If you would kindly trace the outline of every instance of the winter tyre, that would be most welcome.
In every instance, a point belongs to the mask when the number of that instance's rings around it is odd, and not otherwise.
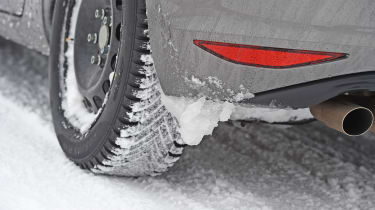
[[[50,69],[50,92],[52,115],[57,138],[66,156],[83,169],[88,169],[96,173],[125,176],[156,175],[166,171],[170,167],[179,159],[185,146],[178,131],[178,122],[166,109],[161,100],[161,94],[151,55],[146,14],[145,0],[57,0],[55,8],[51,44]]]

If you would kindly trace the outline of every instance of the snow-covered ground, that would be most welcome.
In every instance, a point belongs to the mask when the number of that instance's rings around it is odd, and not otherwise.
[[[350,138],[326,128],[319,123],[297,126],[278,126],[255,123],[221,123],[212,136],[206,138],[199,146],[188,148],[181,160],[169,173],[158,177],[133,179],[101,176],[96,176],[80,169],[66,159],[59,147],[51,126],[48,105],[47,59],[41,55],[0,39],[0,210],[25,209],[85,209],[89,210],[104,209],[275,209],[375,209],[375,136],[369,134],[359,138]]]

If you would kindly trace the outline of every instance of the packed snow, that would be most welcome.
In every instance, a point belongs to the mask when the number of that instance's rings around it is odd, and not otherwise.
[[[280,109],[264,107],[249,106],[245,106],[227,102],[221,102],[209,100],[204,97],[197,99],[167,96],[163,93],[162,100],[168,109],[178,120],[180,124],[180,132],[185,143],[189,145],[197,145],[202,141],[204,136],[211,135],[214,130],[219,124],[219,122],[225,122],[229,120],[250,120],[263,121],[271,123],[277,123],[293,121],[300,121],[314,118],[313,117],[308,109],[300,109],[296,110],[290,109]]]
[[[177,118],[179,122],[181,127],[180,132],[185,143],[189,145],[198,145],[202,140],[204,136],[212,134],[213,130],[217,127],[219,122],[224,122],[229,120],[232,113],[235,107],[232,103],[226,102],[220,103],[207,100],[203,97],[197,100],[182,98],[184,97],[170,97],[163,95],[162,100],[170,112]]]
[[[85,107],[83,98],[79,91],[77,82],[76,77],[74,63],[74,42],[68,40],[67,48],[66,52],[61,56],[60,61],[60,69],[59,69],[62,78],[66,77],[65,81],[61,81],[62,93],[62,108],[64,111],[64,115],[69,121],[73,126],[79,129],[81,133],[86,133],[99,115],[101,111],[96,114],[89,112]],[[81,5],[81,0],[77,0],[73,9],[71,19],[65,21],[70,21],[69,38],[70,40],[74,39],[76,31],[75,30],[77,22],[78,14],[79,9]],[[67,63],[67,67],[65,70],[65,65],[62,64]],[[64,46],[65,39],[61,45]]]
[[[243,106],[237,106],[235,110],[231,116],[231,120],[256,120],[271,123],[295,122],[306,120],[313,119],[313,117],[309,109],[293,109],[289,108],[281,109],[267,107]]]
[[[374,209],[375,203],[375,136],[371,134],[360,137],[347,137],[325,127],[318,122],[297,126],[278,126],[259,123],[240,123],[234,122],[220,123],[211,136],[205,137],[199,146],[187,148],[179,163],[167,173],[158,177],[150,177],[134,179],[100,176],[79,169],[66,158],[60,148],[51,126],[49,111],[47,64],[47,58],[11,43],[0,40],[0,121],[1,140],[0,145],[0,209],[12,210],[35,209],[86,209],[90,210],[111,209],[273,209],[281,210],[318,209]],[[231,108],[229,105],[220,105],[218,111],[226,119]],[[202,106],[202,102],[210,104],[207,100],[200,99],[197,106]]]

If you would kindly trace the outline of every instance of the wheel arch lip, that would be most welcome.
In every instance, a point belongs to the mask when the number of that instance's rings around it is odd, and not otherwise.
[[[52,33],[53,14],[54,12],[56,1],[57,0],[42,0],[42,6],[41,4],[42,9],[43,19],[43,26],[46,39],[48,43],[49,45]]]

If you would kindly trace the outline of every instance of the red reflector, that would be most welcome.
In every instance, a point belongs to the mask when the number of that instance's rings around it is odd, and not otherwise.
[[[251,66],[279,69],[297,67],[335,61],[341,59],[347,58],[349,54],[343,53],[339,53],[315,51],[303,50],[290,49],[266,47],[249,45],[245,45],[208,41],[198,40],[194,40],[194,44],[206,51],[218,57],[233,63]]]

